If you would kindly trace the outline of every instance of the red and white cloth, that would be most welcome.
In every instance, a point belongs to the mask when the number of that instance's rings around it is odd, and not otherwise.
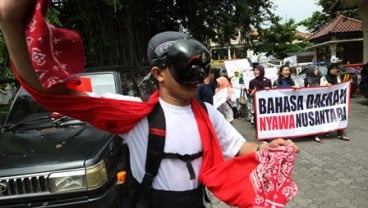
[[[295,148],[282,146],[275,148],[270,148],[257,152],[234,158],[217,165],[212,169],[206,172],[203,182],[219,199],[226,202],[230,205],[241,207],[268,208],[278,208],[285,207],[285,204],[298,193],[298,188],[291,178],[295,156]]]
[[[295,149],[291,147],[279,147],[237,157],[225,161],[216,133],[208,117],[207,111],[193,98],[191,104],[194,115],[196,119],[202,142],[203,154],[202,165],[199,178],[218,198],[231,205],[243,208],[250,207],[270,207],[274,208],[283,207],[296,194],[298,189],[291,177],[295,155]],[[80,82],[78,74],[84,67],[84,55],[82,42],[78,34],[73,31],[57,28],[45,22],[44,15],[49,4],[50,0],[38,0],[36,5],[34,14],[26,29],[28,49],[36,72],[45,88],[49,88],[59,85],[76,85]],[[84,96],[75,96],[41,93],[35,90],[24,82],[17,72],[14,66],[12,67],[20,83],[33,97],[39,103],[51,112],[58,112],[90,123],[98,128],[115,133],[125,133],[134,127],[136,123],[149,114],[158,101],[159,91],[154,92],[147,102],[138,102]]]
[[[55,27],[46,21],[45,20],[44,16],[50,3],[50,0],[38,0],[34,12],[32,19],[30,20],[26,30],[26,39],[32,63],[37,74],[42,83],[43,87],[50,88],[60,84],[67,83],[74,85],[79,83],[79,78],[78,73],[82,72],[84,68],[85,58],[83,45],[79,34],[73,31]]]

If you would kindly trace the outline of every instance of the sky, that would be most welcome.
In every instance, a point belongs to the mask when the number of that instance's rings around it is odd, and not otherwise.
[[[284,20],[292,18],[297,22],[299,22],[307,18],[311,17],[314,11],[321,11],[323,7],[321,7],[315,3],[319,1],[313,0],[272,0],[277,6],[276,11],[275,9],[275,14],[279,16]],[[304,32],[305,32],[305,28],[301,27],[298,27],[298,29]]]

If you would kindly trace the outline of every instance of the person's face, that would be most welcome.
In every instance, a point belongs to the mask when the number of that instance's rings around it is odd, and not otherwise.
[[[254,71],[253,72],[255,77],[259,77],[260,76],[260,72],[258,68],[254,68]]]
[[[286,78],[290,77],[290,68],[288,67],[283,67],[280,74],[284,77]]]
[[[319,68],[317,67],[315,67],[314,71],[314,75],[317,76],[319,75]]]
[[[234,76],[237,77],[239,77],[239,72],[234,72]]]
[[[194,97],[197,87],[197,85],[193,85],[187,86],[181,85],[177,82],[176,81],[171,74],[169,69],[168,68],[162,69],[157,68],[159,67],[153,67],[151,71],[153,75],[157,80],[159,84],[160,96],[165,100],[171,103],[180,105],[183,104],[188,104],[190,98]]]
[[[337,75],[338,73],[338,68],[336,67],[332,67],[334,68],[330,69],[330,74],[333,75]]]

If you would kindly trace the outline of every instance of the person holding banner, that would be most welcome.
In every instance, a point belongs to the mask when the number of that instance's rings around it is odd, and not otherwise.
[[[291,73],[290,69],[288,65],[282,65],[279,70],[279,75],[278,79],[274,81],[273,86],[273,88],[298,88],[295,83],[293,79],[291,77]]]
[[[250,81],[248,90],[249,94],[248,103],[248,114],[247,112],[248,117],[251,122],[251,124],[256,124],[255,122],[253,106],[254,106],[254,102],[253,98],[256,91],[259,90],[264,90],[271,89],[272,85],[271,80],[265,77],[265,71],[263,66],[259,64],[255,65],[253,71],[255,78]]]
[[[326,75],[321,77],[320,82],[320,86],[331,86],[335,84],[341,83],[341,79],[338,73],[338,66],[340,66],[336,63],[331,63],[328,67],[328,71]],[[344,130],[338,130],[337,133],[337,138],[342,140],[349,141],[350,139],[350,138],[344,135]]]
[[[304,80],[299,76],[301,75],[297,75],[297,72],[296,67],[290,67],[291,75],[290,75],[291,77],[294,81],[296,86],[299,88],[305,87],[305,85]]]
[[[321,78],[320,74],[321,74],[319,69],[317,65],[311,64],[313,65],[309,65],[309,66],[306,73],[306,78],[304,79],[304,83],[305,87],[309,87],[318,86],[320,85],[320,78]],[[315,135],[314,139],[315,141],[320,143],[321,141],[321,140],[318,135]]]
[[[304,80],[304,84],[306,87],[319,86],[320,84],[321,74],[319,69],[317,65],[311,64],[313,65],[309,65],[309,66],[306,73],[306,78]]]

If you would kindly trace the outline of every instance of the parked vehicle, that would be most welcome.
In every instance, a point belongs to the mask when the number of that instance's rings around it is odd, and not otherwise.
[[[24,89],[20,88],[15,97],[1,127],[0,138],[0,204],[2,208],[25,207],[58,207],[63,208],[76,207],[80,208],[85,207],[101,208],[120,207],[123,202],[122,195],[122,185],[117,184],[117,175],[124,165],[122,159],[126,149],[122,139],[118,136],[95,128],[87,123],[53,112],[48,112],[36,103]],[[90,77],[93,91],[99,95],[106,92],[117,93],[122,93],[122,87],[119,73],[111,71],[85,73],[81,76]]]

